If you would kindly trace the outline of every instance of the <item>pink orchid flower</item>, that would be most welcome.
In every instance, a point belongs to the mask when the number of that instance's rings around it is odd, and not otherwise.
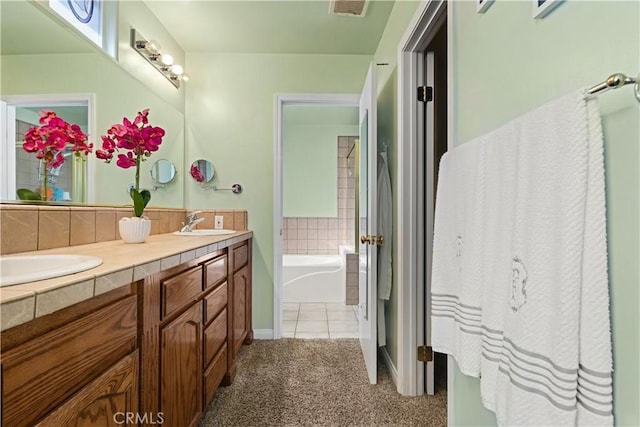
[[[192,165],[190,169],[190,173],[193,178],[198,182],[203,182],[205,178],[204,176],[196,165]]]
[[[136,216],[141,216],[144,208],[151,197],[147,190],[139,190],[139,174],[141,162],[146,160],[153,152],[158,151],[165,133],[163,128],[150,126],[148,122],[149,109],[145,109],[138,113],[132,121],[124,117],[121,124],[114,124],[108,129],[107,134],[102,136],[102,149],[96,151],[96,157],[108,163],[113,159],[115,153],[118,151],[116,165],[124,169],[136,167],[136,181],[131,193],[134,203],[134,212]],[[134,193],[139,195],[145,193],[144,205],[140,205],[141,197],[134,197]]]
[[[48,171],[62,166],[65,160],[63,151],[69,148],[79,157],[82,153],[87,154],[93,150],[93,144],[87,143],[88,137],[77,124],[71,125],[61,118],[53,111],[44,110],[40,112],[39,126],[34,126],[27,130],[22,148],[27,152],[36,154],[36,158],[43,160],[44,165],[43,188],[43,197],[45,201],[48,194],[46,190]]]

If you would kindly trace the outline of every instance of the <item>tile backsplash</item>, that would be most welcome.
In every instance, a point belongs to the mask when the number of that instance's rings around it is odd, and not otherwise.
[[[86,244],[120,239],[117,222],[123,217],[131,216],[132,211],[129,207],[77,206],[40,206],[36,205],[3,203],[0,207],[0,255]],[[186,210],[178,208],[145,208],[145,213],[152,221],[151,234],[162,234],[179,230],[186,216]],[[199,216],[206,218],[196,228],[213,228],[213,219],[217,214],[225,217],[224,228],[240,231],[247,230],[248,217],[246,210],[203,210]]]

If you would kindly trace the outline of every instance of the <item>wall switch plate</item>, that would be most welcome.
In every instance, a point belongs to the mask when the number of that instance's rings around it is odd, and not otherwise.
[[[224,228],[223,224],[224,226],[223,216],[219,215],[216,215],[214,219],[214,228],[217,229],[222,229]]]

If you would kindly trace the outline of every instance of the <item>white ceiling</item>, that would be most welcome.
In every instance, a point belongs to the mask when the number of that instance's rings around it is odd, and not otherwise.
[[[372,0],[364,17],[335,16],[329,14],[329,0],[175,0],[171,1],[145,0],[149,8],[158,18],[186,52],[263,53],[314,54],[358,54],[373,55],[381,37],[394,4],[393,0]]]

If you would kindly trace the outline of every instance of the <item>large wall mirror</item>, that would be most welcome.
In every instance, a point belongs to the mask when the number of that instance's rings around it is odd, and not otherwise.
[[[184,104],[164,96],[166,90],[175,93],[175,88],[158,75],[158,84],[171,86],[152,91],[148,84],[133,76],[92,42],[80,36],[60,19],[56,19],[40,5],[32,1],[0,1],[0,97],[2,101],[2,128],[28,127],[30,122],[16,124],[16,117],[27,115],[48,106],[44,104],[10,104],[17,98],[42,98],[51,102],[77,97],[86,97],[86,124],[76,123],[77,118],[67,117],[67,121],[80,125],[89,135],[89,140],[98,149],[101,145],[101,137],[114,123],[122,123],[124,116],[132,120],[139,111],[148,107],[150,124],[164,128],[166,133],[158,152],[142,165],[140,187],[151,188],[155,185],[150,172],[155,160],[166,159],[176,165],[184,165]],[[101,204],[131,204],[130,199],[124,190],[134,179],[134,173],[116,166],[115,162],[106,164],[91,155],[85,165],[74,165],[69,161],[70,169],[57,171],[55,196],[52,202],[67,201]],[[37,175],[37,165],[29,164],[36,158],[30,153],[22,153],[20,136],[12,135],[12,142],[5,136],[2,140],[2,200],[16,200],[15,190],[29,174]],[[154,195],[151,203],[155,206],[170,207],[184,207],[183,185],[184,174],[177,174],[172,185]],[[16,111],[23,107],[28,109],[9,117],[12,108]],[[27,182],[24,186],[33,187],[36,182]]]

